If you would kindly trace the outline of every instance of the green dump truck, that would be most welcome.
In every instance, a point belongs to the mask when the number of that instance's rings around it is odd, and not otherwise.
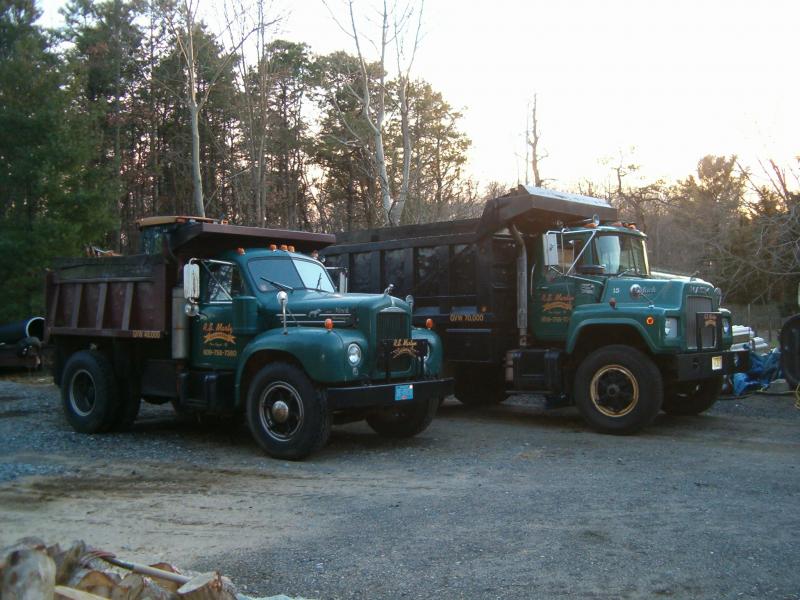
[[[54,380],[61,388],[65,417],[77,431],[91,433],[129,428],[136,418],[141,401],[173,404],[179,412],[200,415],[245,415],[254,438],[273,458],[300,459],[326,444],[332,424],[364,419],[379,434],[397,437],[413,436],[428,427],[441,398],[452,392],[453,380],[440,377],[443,344],[433,330],[412,327],[410,305],[389,294],[339,294],[323,265],[307,255],[335,241],[332,235],[236,226],[190,217],[158,217],[141,221],[142,253],[135,256],[63,259],[46,276],[46,338],[55,349]]]
[[[660,410],[683,415],[703,413],[716,401],[725,375],[745,367],[748,354],[729,351],[733,338],[730,312],[720,307],[721,292],[708,282],[692,277],[659,276],[651,271],[646,250],[646,235],[633,224],[620,222],[616,209],[603,200],[521,185],[516,191],[486,203],[482,218],[337,234],[337,244],[322,250],[327,266],[347,270],[350,289],[369,292],[393,284],[396,293],[412,304],[415,323],[432,320],[443,341],[446,367],[455,377],[455,396],[467,405],[501,402],[514,392],[535,392],[545,394],[551,407],[575,404],[588,424],[607,433],[631,433],[649,424]]]

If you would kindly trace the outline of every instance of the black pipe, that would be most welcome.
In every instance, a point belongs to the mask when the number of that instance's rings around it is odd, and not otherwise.
[[[41,340],[44,336],[44,317],[33,317],[19,322],[0,325],[0,343],[15,343],[22,339],[30,337],[35,337]]]

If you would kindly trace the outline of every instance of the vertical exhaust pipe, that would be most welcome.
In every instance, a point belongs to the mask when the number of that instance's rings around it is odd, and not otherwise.
[[[512,223],[509,228],[515,240],[518,249],[516,269],[517,291],[517,325],[519,333],[519,343],[520,347],[526,347],[528,343],[528,267],[527,252],[524,240],[515,225]]]

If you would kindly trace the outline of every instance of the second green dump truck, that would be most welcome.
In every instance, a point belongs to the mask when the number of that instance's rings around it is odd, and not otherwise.
[[[731,313],[720,306],[721,291],[698,278],[658,276],[650,270],[645,236],[634,224],[621,222],[615,209],[603,200],[521,185],[516,191],[486,203],[482,218],[337,234],[337,244],[323,250],[327,266],[348,270],[350,290],[373,291],[393,283],[395,292],[413,306],[414,322],[433,321],[443,341],[446,366],[455,378],[455,396],[467,405],[501,402],[513,392],[545,393],[551,406],[575,404],[588,424],[600,431],[621,434],[634,432],[649,424],[660,410],[679,415],[701,414],[717,400],[724,376],[744,367],[748,354],[731,352],[732,332]]]
[[[179,412],[200,415],[244,415],[254,437],[267,453],[277,458],[299,459],[320,448],[328,440],[331,424],[363,419],[380,435],[410,437],[424,430],[431,421],[441,398],[452,392],[452,379],[441,378],[442,344],[435,331],[412,327],[410,305],[388,294],[339,294],[321,263],[307,255],[333,242],[331,235],[236,226],[188,217],[158,217],[142,221],[142,253],[135,256],[67,259],[60,261],[47,277],[46,337],[55,348],[54,380],[60,386],[66,419],[78,431],[92,433],[129,428],[138,414],[140,402],[172,403]]]

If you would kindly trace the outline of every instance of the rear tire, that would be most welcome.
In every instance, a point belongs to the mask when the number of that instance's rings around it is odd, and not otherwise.
[[[723,376],[717,376],[706,379],[670,386],[665,395],[662,408],[666,414],[679,416],[692,416],[700,414],[711,408],[718,398],[722,388]]]
[[[473,407],[499,404],[508,398],[505,388],[505,382],[503,376],[503,371],[500,365],[471,365],[459,366],[455,374],[454,395],[464,405]]]
[[[614,434],[628,434],[636,432],[651,423],[660,410],[663,399],[663,386],[660,371],[650,358],[637,349],[623,345],[611,345],[594,351],[585,358],[576,371],[574,383],[574,396],[576,405],[584,419],[590,426],[600,432]]]
[[[253,436],[266,453],[275,458],[294,460],[302,459],[324,446],[330,436],[331,416],[324,397],[315,388],[306,374],[296,366],[286,363],[273,363],[262,368],[255,376],[248,390],[246,408],[248,425]]]
[[[432,397],[423,402],[416,402],[403,406],[398,406],[372,413],[366,417],[367,424],[378,434],[385,437],[398,438],[407,438],[412,437],[427,429],[434,417],[440,403],[440,398]]]
[[[77,431],[83,433],[99,433],[109,431],[114,423],[117,411],[118,395],[117,384],[111,363],[106,356],[96,350],[84,350],[73,354],[66,362],[61,380],[61,391],[63,407],[67,421]]]

